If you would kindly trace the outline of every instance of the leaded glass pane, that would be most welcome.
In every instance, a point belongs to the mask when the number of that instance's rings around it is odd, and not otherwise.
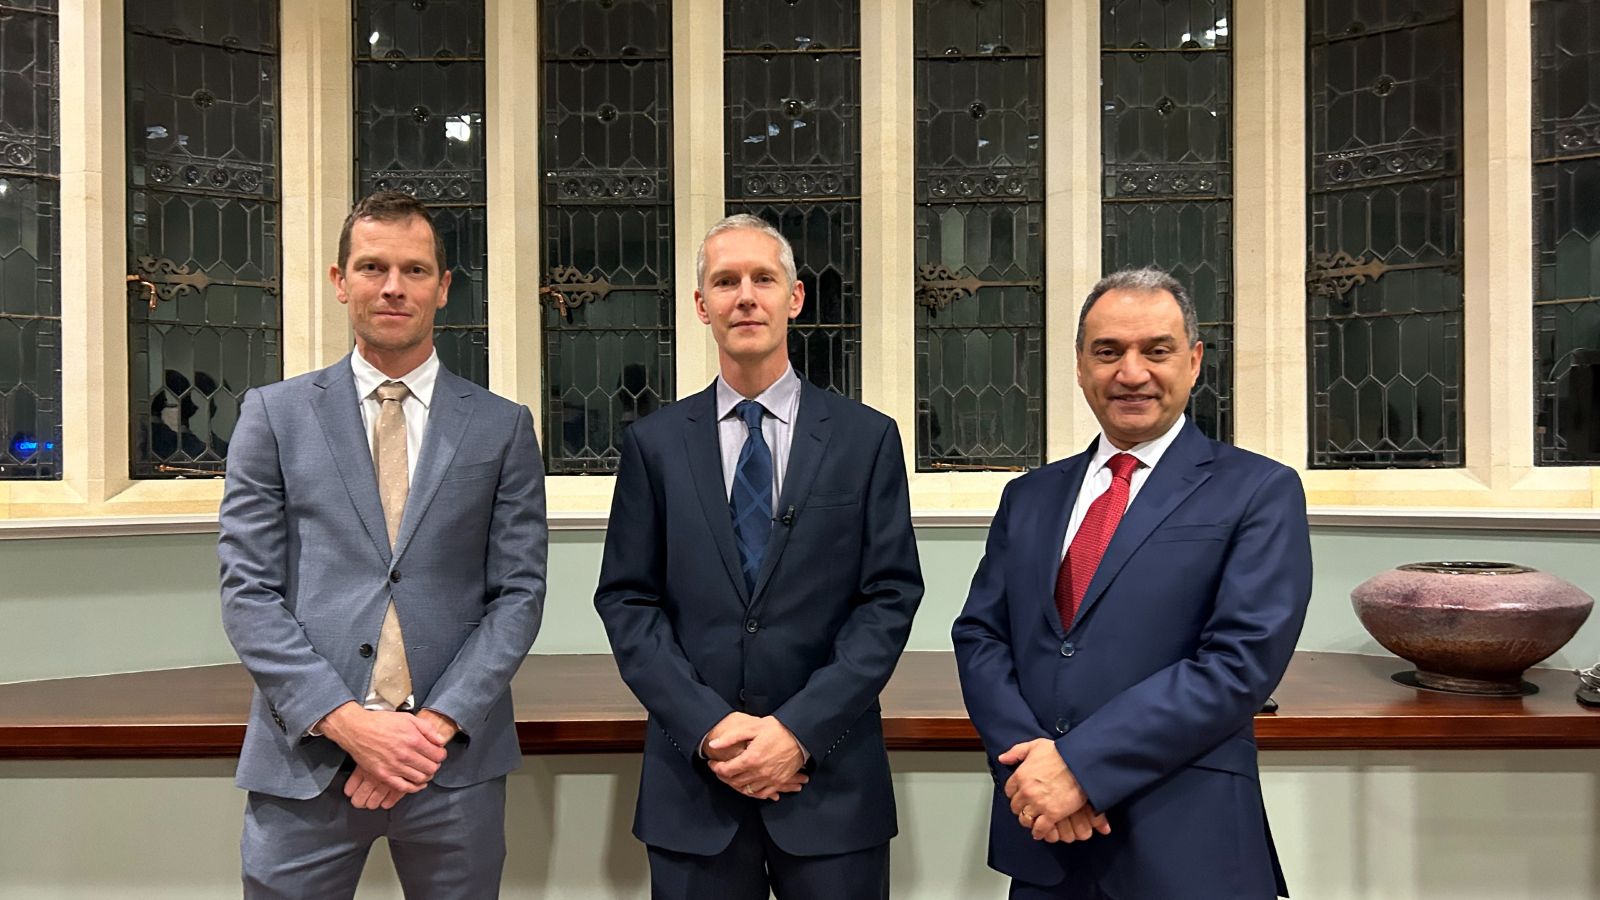
[[[1462,57],[1459,5],[1426,0],[1377,0],[1349,5],[1313,0],[1308,5],[1309,182],[1308,334],[1311,361],[1311,465],[1318,468],[1462,466],[1461,108]]]
[[[541,153],[544,187],[540,212],[545,264],[543,298],[546,467],[552,473],[615,472],[623,429],[674,396],[671,135],[670,3],[636,0],[595,3],[588,0],[546,0],[541,16]]]
[[[589,60],[620,61],[624,60],[669,59],[671,52],[671,4],[660,0],[606,0],[602,2],[579,0],[545,0],[541,21],[541,48],[545,62],[581,62]]]
[[[483,0],[357,0],[355,11],[355,55],[358,60],[445,60],[484,59],[485,13]]]
[[[1105,0],[1101,14],[1102,46],[1106,49],[1125,49],[1194,50],[1226,47],[1230,42],[1229,34],[1230,0]]]
[[[448,370],[486,387],[488,383],[487,326],[487,218],[484,29],[484,0],[358,0],[356,5],[355,66],[357,194],[364,195],[380,190],[397,190],[427,203],[446,246],[446,267],[453,273],[448,304],[435,315],[434,342],[441,362]]]
[[[1205,434],[1223,441],[1232,440],[1232,147],[1232,65],[1228,1],[1107,0],[1102,9],[1102,56],[1103,267],[1106,272],[1150,265],[1169,271],[1188,288],[1196,304],[1204,350],[1201,375],[1194,388],[1188,412]]]
[[[1043,278],[1043,4],[1019,0],[974,5],[966,0],[917,0],[915,19],[916,135],[916,340],[917,470],[1027,469],[1044,463]]]
[[[802,314],[789,328],[791,362],[801,375],[819,386],[852,397],[860,395],[860,294],[860,89],[859,4],[854,0],[809,0],[793,4],[728,4],[725,30],[726,212],[756,214],[773,223],[792,244],[806,297]]]
[[[244,391],[281,378],[279,281],[277,87],[277,8],[269,2],[222,4],[168,0],[131,0],[127,5],[128,246],[131,475],[136,478],[220,475]]]
[[[1537,0],[1533,4],[1534,30],[1534,160],[1536,265],[1534,283],[1535,388],[1536,403],[1535,446],[1538,465],[1600,464],[1600,203],[1600,59],[1600,11],[1591,4]]]
[[[129,0],[123,5],[127,32],[235,50],[247,50],[277,55],[279,35],[277,3],[264,0],[244,0],[240,2],[219,2],[215,0]]]
[[[916,54],[920,56],[1039,55],[1043,50],[1043,31],[1042,0],[1013,0],[1001,3],[973,3],[968,0],[936,0],[925,4],[926,10],[916,15],[914,25]]]
[[[1456,19],[1460,16],[1461,0],[1308,0],[1306,29],[1312,43],[1318,44],[1343,37],[1353,37],[1386,31],[1410,28],[1429,23]]]
[[[59,271],[59,235],[57,25],[54,0],[0,6],[0,480],[61,478],[61,361]]]

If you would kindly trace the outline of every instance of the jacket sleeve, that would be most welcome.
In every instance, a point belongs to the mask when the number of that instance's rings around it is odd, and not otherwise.
[[[224,495],[220,506],[218,554],[220,560],[222,624],[240,659],[278,718],[286,739],[292,744],[305,739],[313,726],[328,713],[356,697],[331,664],[315,651],[285,600],[288,560],[285,491],[277,441],[262,394],[254,389],[246,394],[230,445]]]
[[[1276,465],[1256,489],[1227,548],[1213,612],[1202,633],[1200,646],[1193,656],[1163,668],[1120,693],[1056,741],[1057,748],[1096,809],[1107,809],[1207,752],[1249,724],[1287,669],[1304,620],[1311,591],[1311,555],[1303,489],[1294,471]]]
[[[992,765],[995,758],[1017,744],[1046,736],[1022,694],[1014,654],[1004,573],[1009,567],[1008,551],[1009,503],[1016,480],[1006,487],[988,533],[984,555],[973,578],[964,607],[952,626],[952,638],[962,692],[969,717],[979,734]]]
[[[421,704],[450,717],[467,737],[481,727],[494,703],[508,688],[512,677],[523,662],[539,630],[546,595],[547,529],[543,466],[529,410],[520,406],[512,435],[502,462],[489,525],[485,564],[486,605],[481,620],[434,685],[429,697]]]
[[[863,501],[865,519],[859,581],[850,614],[837,635],[829,662],[812,673],[806,684],[773,713],[811,755],[811,763],[821,766],[849,728],[877,698],[889,679],[905,645],[924,590],[910,510],[902,447],[896,427],[890,422],[880,438]]]
[[[625,431],[606,535],[601,572],[594,603],[606,628],[621,677],[680,752],[695,760],[700,740],[734,708],[703,681],[682,649],[665,605],[665,512],[657,481],[668,474],[651,470],[638,443],[638,424]]]

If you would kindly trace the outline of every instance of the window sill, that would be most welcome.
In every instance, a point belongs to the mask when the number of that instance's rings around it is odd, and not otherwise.
[[[1313,528],[1366,528],[1568,533],[1600,533],[1600,510],[1477,509],[1324,507],[1311,507],[1308,517]],[[0,540],[211,533],[218,531],[215,514],[38,518],[0,521]],[[988,528],[993,512],[985,510],[932,510],[913,513],[914,526],[923,529]],[[551,531],[603,531],[607,524],[606,512],[557,512],[549,516]]]

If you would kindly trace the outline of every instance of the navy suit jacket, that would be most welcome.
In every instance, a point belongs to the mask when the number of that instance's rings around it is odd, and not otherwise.
[[[402,621],[416,704],[446,714],[461,727],[432,783],[457,788],[504,775],[521,763],[508,683],[530,649],[543,614],[547,538],[542,463],[528,410],[440,368],[395,548],[391,549],[348,355],[334,366],[248,391],[232,440],[220,520],[222,624],[256,686],[236,778],[239,787],[285,798],[306,799],[324,792],[347,756],[333,740],[306,734],[324,715],[346,702],[365,700],[384,613],[393,601]]]
[[[638,420],[625,434],[595,604],[606,626],[621,675],[649,713],[633,834],[649,846],[708,856],[725,850],[751,805],[756,804],[777,846],[794,855],[836,854],[880,845],[896,834],[896,813],[877,700],[904,647],[923,589],[911,521],[901,444],[894,422],[869,408],[806,383],[802,389],[778,512],[753,592],[748,591],[741,571],[721,465],[713,387]],[[751,800],[719,781],[698,754],[699,741],[724,717],[735,710],[779,719],[810,753],[810,784],[776,802]]]
[[[1294,471],[1263,457],[1209,439],[1188,422],[1151,472],[1115,532],[1070,630],[1064,632],[1052,599],[1066,528],[1093,449],[1017,478],[1005,490],[964,609],[954,625],[953,636],[966,706],[984,744],[995,783],[989,865],[1028,883],[1069,886],[1095,884],[1115,898],[1204,900],[1272,897],[1286,891],[1270,838],[1259,786],[1253,718],[1288,667],[1310,595],[1311,561],[1303,490]],[[1011,771],[995,759],[1016,743],[1050,737],[1095,808],[1107,814],[1112,832],[1070,845],[1035,842],[1011,812],[1002,788]]]

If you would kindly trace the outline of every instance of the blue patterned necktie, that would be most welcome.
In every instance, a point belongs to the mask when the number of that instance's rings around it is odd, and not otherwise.
[[[761,426],[764,407],[753,400],[741,400],[734,411],[747,427],[747,437],[738,457],[729,503],[742,569],[748,590],[752,593],[772,527],[773,463],[770,450],[763,436]]]

